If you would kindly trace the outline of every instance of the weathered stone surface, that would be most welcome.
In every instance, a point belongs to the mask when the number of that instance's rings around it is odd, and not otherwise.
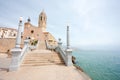
[[[14,38],[0,38],[0,52],[8,52],[8,49],[10,52],[11,49],[15,47],[15,45],[16,39]]]
[[[0,38],[16,38],[17,34],[17,30],[12,28],[2,27],[0,27]]]

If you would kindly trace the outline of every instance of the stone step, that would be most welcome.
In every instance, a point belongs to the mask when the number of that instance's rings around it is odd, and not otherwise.
[[[52,52],[48,53],[40,53],[34,52],[36,53],[28,53],[28,55],[60,55],[57,53],[50,53]]]
[[[64,62],[58,53],[53,52],[49,51],[46,51],[49,53],[40,53],[38,52],[37,54],[37,51],[40,51],[38,50],[36,50],[36,51],[35,50],[33,54],[32,52],[27,54],[25,57],[24,62],[23,60],[22,66],[40,66],[43,65],[41,66],[46,65],[61,64],[64,64]],[[46,52],[45,49],[44,52]]]
[[[43,58],[41,59],[42,58],[39,59],[35,58],[37,59],[29,58],[31,59],[26,59],[23,61],[64,61],[61,59],[54,59],[56,58],[52,59],[50,58],[48,59]]]
[[[35,62],[37,61],[33,62],[31,61],[29,62],[23,62],[23,64],[32,64],[45,63],[65,63],[62,61],[45,61],[41,62],[39,61]]]
[[[53,55],[57,56],[60,54],[55,54],[51,53],[47,54],[42,53],[38,54],[40,53],[30,53],[32,54],[27,54],[27,56],[48,56],[46,55],[50,56],[49,55],[55,56]]]
[[[32,55],[34,56],[30,55],[26,55],[26,57],[61,57],[57,55]]]
[[[31,64],[44,63],[65,63],[62,61],[63,62],[59,61],[46,61],[42,62],[38,61],[39,62],[23,62],[23,64]]]
[[[42,53],[46,53],[44,54],[51,53],[55,53],[49,50],[43,49],[38,49],[40,50],[37,49],[35,50],[34,50],[28,53],[39,53],[37,54]]]
[[[23,64],[21,65],[22,67],[27,66],[39,66],[52,65],[56,65],[54,64],[59,65],[63,65],[65,63],[41,63],[37,64]]]
[[[50,54],[45,54],[39,53],[41,54],[35,53],[30,53],[32,54],[27,54],[26,57],[47,57],[52,56],[56,57],[54,56],[59,57],[59,54],[49,53]]]
[[[22,63],[25,64],[30,64],[43,63],[64,63],[63,59],[62,61],[60,60],[42,60],[44,61],[38,60],[26,60]]]
[[[48,60],[40,61],[36,60],[38,61],[30,60],[32,61],[29,60],[27,61],[22,62],[24,63],[28,63],[31,62],[29,63],[35,62],[33,63],[44,62],[42,63],[47,62],[64,62],[60,60]]]
[[[37,52],[39,53],[35,52],[36,53],[29,52],[28,55],[58,55],[58,53],[51,53],[53,52],[45,53],[41,53]]]
[[[64,61],[26,61],[22,63],[25,64],[33,64],[46,63],[64,63]]]
[[[26,59],[60,59],[62,58],[54,57],[26,57]]]
[[[43,53],[48,54],[46,53],[51,53],[58,54],[56,52],[48,50],[42,49],[44,50],[36,50],[38,49],[28,52],[30,53]]]
[[[54,58],[58,59],[62,59],[58,57],[60,56],[26,56],[26,60],[27,58],[30,59],[28,58],[34,59],[32,58],[38,59],[47,58],[51,58],[56,59]]]
[[[62,61],[64,60],[56,59],[46,59],[42,60],[36,59],[38,60],[34,60],[30,59],[32,60],[26,60],[23,62],[31,62],[29,61],[33,62],[31,61],[40,62],[53,61]]]
[[[39,60],[43,61],[44,60],[59,60],[63,61],[59,58],[27,58],[23,60],[33,60],[34,61]]]

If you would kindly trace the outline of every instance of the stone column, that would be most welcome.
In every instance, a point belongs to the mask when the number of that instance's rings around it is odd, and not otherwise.
[[[21,52],[22,50],[21,49],[17,49],[15,48],[11,50],[12,54],[12,58],[11,63],[9,69],[9,71],[14,71],[18,70],[18,69],[20,65],[20,63],[19,65]]]
[[[20,47],[21,41],[21,36],[22,22],[22,18],[20,18],[18,29],[16,41],[16,45],[15,48],[14,48],[11,50],[12,54],[12,59],[9,69],[9,71],[14,71],[18,70],[19,66],[20,66],[19,62],[20,62],[21,51],[22,51]]]
[[[69,36],[69,26],[67,26],[67,49],[71,48],[70,47],[70,44],[69,39],[70,41]]]
[[[29,39],[25,39],[27,40],[24,40],[24,46],[27,46],[27,51],[29,51],[29,44],[30,40]]]
[[[66,55],[66,63],[67,61],[66,65],[68,66],[72,66],[73,65],[72,60],[72,49],[70,49],[70,44],[69,39],[70,41],[69,36],[69,26],[67,26],[67,42]]]
[[[20,17],[20,19],[18,29],[16,41],[16,46],[14,47],[19,48],[20,48],[21,40],[22,27],[22,17]]]

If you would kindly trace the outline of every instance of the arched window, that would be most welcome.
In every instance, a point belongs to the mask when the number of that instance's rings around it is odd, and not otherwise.
[[[41,19],[42,21],[42,17],[41,15]]]

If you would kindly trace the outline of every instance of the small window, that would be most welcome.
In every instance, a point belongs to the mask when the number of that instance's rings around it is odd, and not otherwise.
[[[31,39],[31,37],[28,37],[28,39]]]
[[[20,37],[23,38],[23,36]]]
[[[34,32],[34,30],[31,30],[32,35]]]
[[[16,36],[16,34],[12,35],[15,36]]]

